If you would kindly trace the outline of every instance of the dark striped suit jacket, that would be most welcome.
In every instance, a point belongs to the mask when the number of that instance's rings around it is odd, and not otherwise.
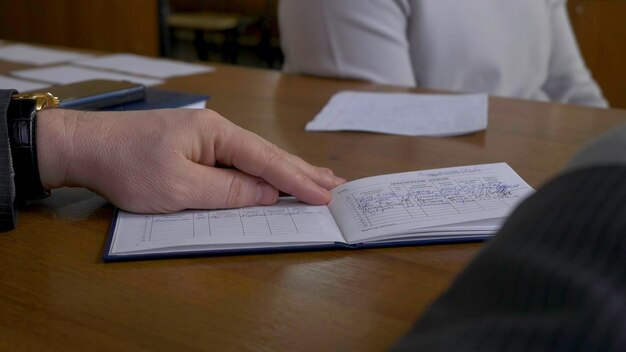
[[[395,350],[430,351],[626,351],[626,166],[605,166],[574,171],[555,179],[526,201],[516,210],[493,240],[456,280],[446,293],[435,302],[406,336],[395,346]]]
[[[0,90],[0,231],[7,231],[15,228],[16,216],[14,205],[15,196],[14,173],[12,165],[7,126],[7,109],[10,101],[10,97],[15,92],[11,90]]]
[[[591,143],[578,153],[567,171],[541,188],[517,208],[494,238],[442,296],[430,307],[412,329],[392,349],[401,351],[626,351],[626,126],[622,126]]]

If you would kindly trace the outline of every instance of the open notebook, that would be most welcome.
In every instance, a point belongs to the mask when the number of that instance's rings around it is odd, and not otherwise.
[[[282,198],[277,205],[217,210],[191,210],[170,214],[139,214],[117,211],[112,223],[104,257],[106,261],[233,253],[320,249],[325,248],[361,248],[481,240],[497,231],[505,218],[518,203],[534,190],[505,163],[497,163],[392,174],[365,178],[349,182],[334,189],[332,202],[325,206],[313,206],[301,203],[292,198]]]

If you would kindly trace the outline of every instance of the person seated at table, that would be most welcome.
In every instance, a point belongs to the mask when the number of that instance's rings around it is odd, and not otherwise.
[[[486,0],[464,1],[440,0],[284,0],[279,3],[279,22],[281,34],[281,43],[285,58],[284,72],[366,80],[384,84],[415,86],[459,92],[481,92],[493,95],[602,107],[606,107],[607,103],[581,57],[569,20],[564,0],[512,1]]]
[[[280,190],[311,204],[326,204],[332,199],[329,190],[346,181],[335,176],[331,170],[313,166],[256,135],[235,125],[213,111],[184,109],[125,112],[100,112],[47,109],[36,112],[33,100],[28,105],[11,99],[15,91],[0,89],[0,230],[12,230],[15,226],[14,200],[23,201],[47,196],[50,189],[66,186],[90,188],[122,209],[143,213],[165,213],[191,208],[206,209],[275,204]],[[31,124],[22,124],[20,128],[7,128],[7,120],[27,120],[34,116],[32,148],[28,142]]]

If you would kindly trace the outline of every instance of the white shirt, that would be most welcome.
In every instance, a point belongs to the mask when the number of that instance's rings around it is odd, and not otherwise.
[[[599,88],[591,76],[581,56],[569,22],[564,0],[306,0],[281,0],[279,4],[279,19],[286,72],[369,80],[377,83],[424,87],[462,92],[482,92],[494,95],[605,107],[607,104]]]

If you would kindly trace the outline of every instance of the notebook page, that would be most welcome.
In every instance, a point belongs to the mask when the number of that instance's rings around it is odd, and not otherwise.
[[[258,247],[259,244],[306,243],[326,243],[345,242],[331,214],[326,206],[312,206],[301,203],[292,198],[282,198],[276,205],[220,210],[191,210],[168,214],[136,214],[119,211],[114,231],[110,254],[120,254],[147,253],[153,250],[158,253],[177,252],[178,248],[187,250],[193,245],[198,250],[229,247],[236,248]]]
[[[378,176],[353,181],[333,189],[333,199],[328,206],[348,243],[358,243],[371,239],[378,239],[395,235],[421,232],[425,233],[446,230],[446,224],[449,228],[458,230],[463,222],[506,217],[519,202],[534,190],[505,163],[490,164],[448,168]]]

